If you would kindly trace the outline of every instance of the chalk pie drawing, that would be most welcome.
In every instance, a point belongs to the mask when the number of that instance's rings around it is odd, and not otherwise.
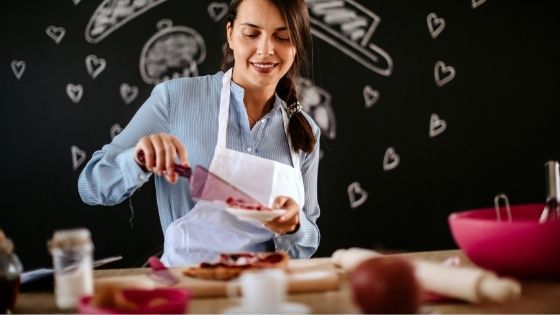
[[[144,46],[141,53],[139,66],[142,79],[149,84],[155,84],[170,79],[189,76],[191,77],[198,76],[198,64],[200,64],[206,59],[206,48],[204,40],[198,32],[191,28],[184,26],[172,26],[172,21],[165,19],[158,23],[158,32],[149,39]]]
[[[82,85],[79,84],[75,85],[71,83],[68,83],[66,87],[66,92],[69,97],[75,104],[79,103],[83,95],[83,89]]]
[[[372,42],[372,36],[374,32],[381,20],[376,14],[356,2],[352,0],[307,0],[306,2],[310,12],[310,16],[312,27],[312,34],[331,45],[369,69],[383,76],[390,76],[393,69],[393,62],[388,53]]]
[[[347,191],[351,208],[354,209],[360,206],[367,201],[368,197],[368,192],[361,188],[360,183],[358,182],[353,182],[348,186]]]
[[[441,87],[450,81],[454,79],[456,73],[455,68],[451,66],[447,66],[443,61],[437,61],[434,67],[434,74],[435,82],[438,87]]]
[[[75,6],[79,4],[81,1],[82,0],[72,0]]]
[[[432,138],[440,134],[445,131],[447,126],[447,122],[439,117],[436,113],[432,113],[430,119],[429,135],[431,139]]]
[[[115,136],[116,136],[122,131],[122,127],[117,122],[110,127],[110,134],[112,140]]]
[[[375,103],[377,103],[380,97],[379,91],[373,89],[371,86],[367,85],[363,88],[363,95],[365,103],[365,107],[368,108],[372,107]]]
[[[471,5],[473,9],[475,9],[479,6],[486,2],[486,0],[471,0]]]
[[[57,27],[52,25],[46,28],[46,33],[50,38],[54,40],[57,45],[59,44],[65,35],[66,31],[64,27]]]
[[[87,71],[92,78],[93,79],[95,79],[106,67],[106,63],[105,59],[101,58],[96,57],[98,56],[92,55],[88,55],[85,60]]]
[[[299,97],[303,106],[304,111],[310,115],[319,126],[322,134],[329,139],[336,139],[336,118],[331,105],[331,95],[325,90],[316,86],[307,78],[301,78],[299,85],[300,96]]]
[[[386,171],[392,170],[396,168],[399,165],[400,161],[400,156],[396,153],[394,147],[390,147],[386,149],[383,160],[383,170]]]
[[[211,18],[214,22],[218,22],[222,20],[222,19],[227,13],[228,8],[228,4],[223,2],[212,2],[208,5],[207,9],[209,14]]]
[[[131,20],[152,8],[168,0],[104,0],[95,11],[85,29],[85,39],[91,43],[98,43],[110,34]]]
[[[432,12],[427,15],[427,24],[430,35],[432,39],[434,39],[444,30],[445,26],[445,19],[437,16],[436,13]]]
[[[21,60],[12,60],[11,63],[11,68],[17,80],[20,80],[25,70],[26,66],[26,62]]]
[[[127,83],[122,83],[120,86],[120,94],[122,99],[126,105],[130,104],[131,102],[135,100],[138,95],[138,87],[136,86],[132,86]]]
[[[78,147],[74,145],[72,147],[71,145],[72,164],[73,170],[77,170],[83,163],[86,159],[87,155],[85,151],[82,150]]]

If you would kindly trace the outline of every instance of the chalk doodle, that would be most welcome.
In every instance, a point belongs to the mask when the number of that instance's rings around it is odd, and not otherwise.
[[[95,11],[85,29],[85,37],[87,41],[94,44],[99,42],[116,30],[131,20],[152,8],[168,0],[104,0]]]
[[[369,69],[383,76],[390,76],[393,69],[393,62],[389,54],[371,41],[374,32],[381,20],[376,14],[356,2],[352,0],[307,0],[306,2],[310,12],[310,16],[312,27],[312,34],[331,45]]]
[[[142,50],[140,57],[140,71],[142,79],[149,84],[155,84],[170,79],[189,76],[191,77],[198,76],[198,64],[200,64],[206,59],[206,46],[204,40],[198,32],[191,28],[184,26],[172,26],[172,21],[165,19],[158,23],[158,32],[147,41]]]
[[[53,39],[57,45],[59,44],[65,35],[66,31],[64,27],[57,27],[52,25],[46,28],[46,33],[49,37]]]
[[[74,145],[71,148],[72,162],[72,166],[73,170],[77,170],[83,163],[86,160],[87,156],[86,152],[82,150],[78,147]]]
[[[365,103],[365,107],[367,108],[371,108],[374,104],[378,102],[380,96],[379,92],[368,85],[366,85],[363,89],[363,95]]]
[[[25,70],[26,66],[26,62],[22,60],[13,60],[11,63],[11,68],[17,80],[20,80]]]
[[[479,6],[486,2],[486,0],[471,0],[471,6],[474,10],[475,9]]]
[[[117,122],[110,127],[110,135],[111,139],[112,139],[118,135],[122,130],[122,127]]]
[[[209,15],[214,22],[218,22],[222,20],[222,19],[227,13],[228,7],[227,3],[221,2],[213,2],[209,4],[207,8]]]
[[[126,105],[130,104],[131,102],[135,100],[138,95],[138,87],[134,86],[131,86],[127,83],[122,83],[120,86],[120,94],[122,99]]]
[[[82,85],[79,84],[75,85],[71,83],[68,83],[66,87],[66,92],[69,97],[75,104],[79,103],[83,95],[83,89]]]
[[[72,0],[74,5],[76,6],[77,5],[82,1],[80,0]]]
[[[396,153],[394,147],[390,147],[386,149],[383,160],[383,170],[386,171],[392,170],[396,168],[399,165],[400,161],[400,156]]]
[[[437,16],[436,13],[432,12],[428,14],[427,19],[427,23],[429,32],[432,39],[434,39],[444,30],[445,26],[445,19]]]
[[[304,111],[311,116],[320,128],[323,135],[329,139],[336,139],[336,119],[331,104],[331,98],[330,93],[323,89],[314,85],[308,78],[300,78],[299,89],[300,93],[299,97],[303,106]]]
[[[441,87],[450,81],[454,79],[456,73],[455,68],[451,66],[447,66],[444,62],[440,61],[437,61],[434,67],[434,74],[435,82],[438,87]]]
[[[439,117],[436,113],[432,113],[430,119],[430,123],[429,134],[430,138],[432,138],[440,134],[445,131],[447,126],[447,122]]]
[[[95,79],[106,67],[106,63],[105,59],[101,58],[96,57],[98,56],[92,55],[88,55],[85,60],[87,71],[92,78],[93,79]]]
[[[347,191],[351,208],[354,209],[360,206],[367,201],[368,197],[368,192],[361,188],[360,183],[358,182],[353,182],[348,186]]]

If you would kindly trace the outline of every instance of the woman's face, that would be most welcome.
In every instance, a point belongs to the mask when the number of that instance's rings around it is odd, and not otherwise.
[[[265,0],[245,0],[238,6],[237,15],[233,25],[227,24],[228,45],[233,51],[235,60],[233,78],[235,82],[246,88],[259,88],[268,87],[275,88],[278,82],[288,71],[293,63],[296,51],[290,40],[288,29],[281,12],[272,2]]]

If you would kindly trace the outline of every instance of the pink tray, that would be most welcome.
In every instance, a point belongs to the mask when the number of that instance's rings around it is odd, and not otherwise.
[[[474,263],[482,267],[495,271],[500,274],[525,278],[560,279],[560,219],[542,224],[538,223],[544,204],[526,204],[511,206],[511,219],[509,223],[505,208],[501,208],[501,222],[497,220],[497,214],[495,208],[488,208],[457,212],[450,215],[448,220],[452,234],[457,244]]]
[[[187,307],[191,296],[189,291],[183,289],[171,288],[159,288],[154,290],[136,289],[123,289],[122,292],[126,299],[138,307],[132,310],[127,310],[112,308],[103,308],[90,304],[92,296],[85,296],[81,297],[77,307],[80,314],[183,314],[187,313]],[[156,299],[161,300],[167,300],[165,304],[159,303],[155,306],[150,306],[150,303]]]

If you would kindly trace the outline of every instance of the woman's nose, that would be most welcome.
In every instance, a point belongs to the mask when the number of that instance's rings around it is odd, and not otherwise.
[[[257,51],[257,54],[260,55],[273,55],[274,53],[274,46],[271,38],[262,38],[262,39],[259,44]]]

